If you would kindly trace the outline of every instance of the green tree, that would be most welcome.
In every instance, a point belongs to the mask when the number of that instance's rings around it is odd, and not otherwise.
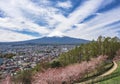
[[[51,63],[51,67],[54,68],[61,67],[61,65],[59,61],[54,61]]]
[[[16,74],[18,75],[14,77],[13,80],[15,84],[32,84],[32,74],[30,70],[24,70],[26,71],[22,71],[18,74]]]

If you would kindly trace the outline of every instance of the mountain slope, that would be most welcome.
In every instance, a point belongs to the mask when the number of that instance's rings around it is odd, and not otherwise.
[[[90,42],[88,40],[80,39],[68,37],[42,37],[44,38],[35,39],[26,41],[16,42],[10,42],[6,44],[31,44],[29,43],[34,44],[78,44]],[[4,43],[3,42],[3,44],[4,44]]]

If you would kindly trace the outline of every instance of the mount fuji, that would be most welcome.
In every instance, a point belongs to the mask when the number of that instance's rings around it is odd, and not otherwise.
[[[14,42],[1,42],[0,44],[76,44],[87,43],[90,41],[88,40],[75,38],[64,36],[61,37],[55,36],[51,37],[44,37],[36,39],[24,41]]]

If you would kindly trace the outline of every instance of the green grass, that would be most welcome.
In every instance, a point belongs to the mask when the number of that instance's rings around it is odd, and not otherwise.
[[[91,82],[93,82],[92,83],[97,81],[98,79],[99,81],[99,77],[97,80],[95,80],[94,79],[96,79],[96,76],[98,76],[103,73],[107,71],[111,68],[113,67],[113,63],[111,62],[112,63],[108,63],[102,66],[101,65],[102,69],[100,67],[97,71],[96,69],[93,71],[85,75],[83,79],[79,80],[79,82],[84,82],[86,81],[88,82],[85,83],[90,83],[91,84]],[[93,79],[92,81],[89,81],[86,80],[91,80],[89,79]]]
[[[118,67],[112,74],[101,79],[97,84],[120,84],[120,62],[116,63],[118,64]]]

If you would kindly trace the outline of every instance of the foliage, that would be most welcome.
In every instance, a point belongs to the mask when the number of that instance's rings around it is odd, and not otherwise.
[[[32,74],[30,70],[24,70],[26,71],[21,71],[19,74],[13,77],[13,80],[15,84],[33,84],[31,83],[32,81]]]
[[[88,73],[93,72],[98,66],[99,65],[104,62],[107,58],[106,56],[99,56],[99,57],[91,59],[91,60],[87,62],[85,61],[80,63],[72,64],[74,65],[69,65],[65,67],[55,68],[47,69],[44,73],[42,72],[39,73],[34,76],[35,82],[34,80],[33,84],[63,84],[63,83],[67,84],[71,84],[76,81],[80,79],[82,79],[82,76],[83,78],[85,74]]]
[[[112,38],[108,37],[106,38],[101,36],[99,37],[98,37],[97,41],[92,41],[86,44],[83,44],[78,47],[77,47],[74,49],[65,53],[61,54],[58,59],[59,59],[59,60],[62,65],[63,66],[70,65],[68,64],[78,63],[84,61],[89,61],[91,58],[96,57],[100,55],[105,55],[109,56],[108,59],[111,60],[115,57],[116,53],[117,50],[120,49],[120,43],[117,37]]]
[[[120,48],[116,53],[117,56],[120,56]]]
[[[107,62],[104,62],[98,66],[95,70],[90,73],[86,74],[88,73],[86,73],[85,77],[81,80],[78,82],[83,82],[87,84],[91,84],[91,83],[95,82],[101,78],[99,76],[107,71],[113,67],[113,63],[111,62],[105,63]]]
[[[9,58],[9,59],[16,55],[16,54],[11,53],[7,53],[7,54],[2,55],[4,54],[0,54],[0,58]]]
[[[51,64],[51,68],[54,68],[61,67],[61,65],[59,61],[53,61]]]
[[[120,84],[120,62],[118,62],[118,67],[112,74],[105,77],[101,78],[101,80],[99,80],[97,84],[107,84],[105,83],[110,84]]]

